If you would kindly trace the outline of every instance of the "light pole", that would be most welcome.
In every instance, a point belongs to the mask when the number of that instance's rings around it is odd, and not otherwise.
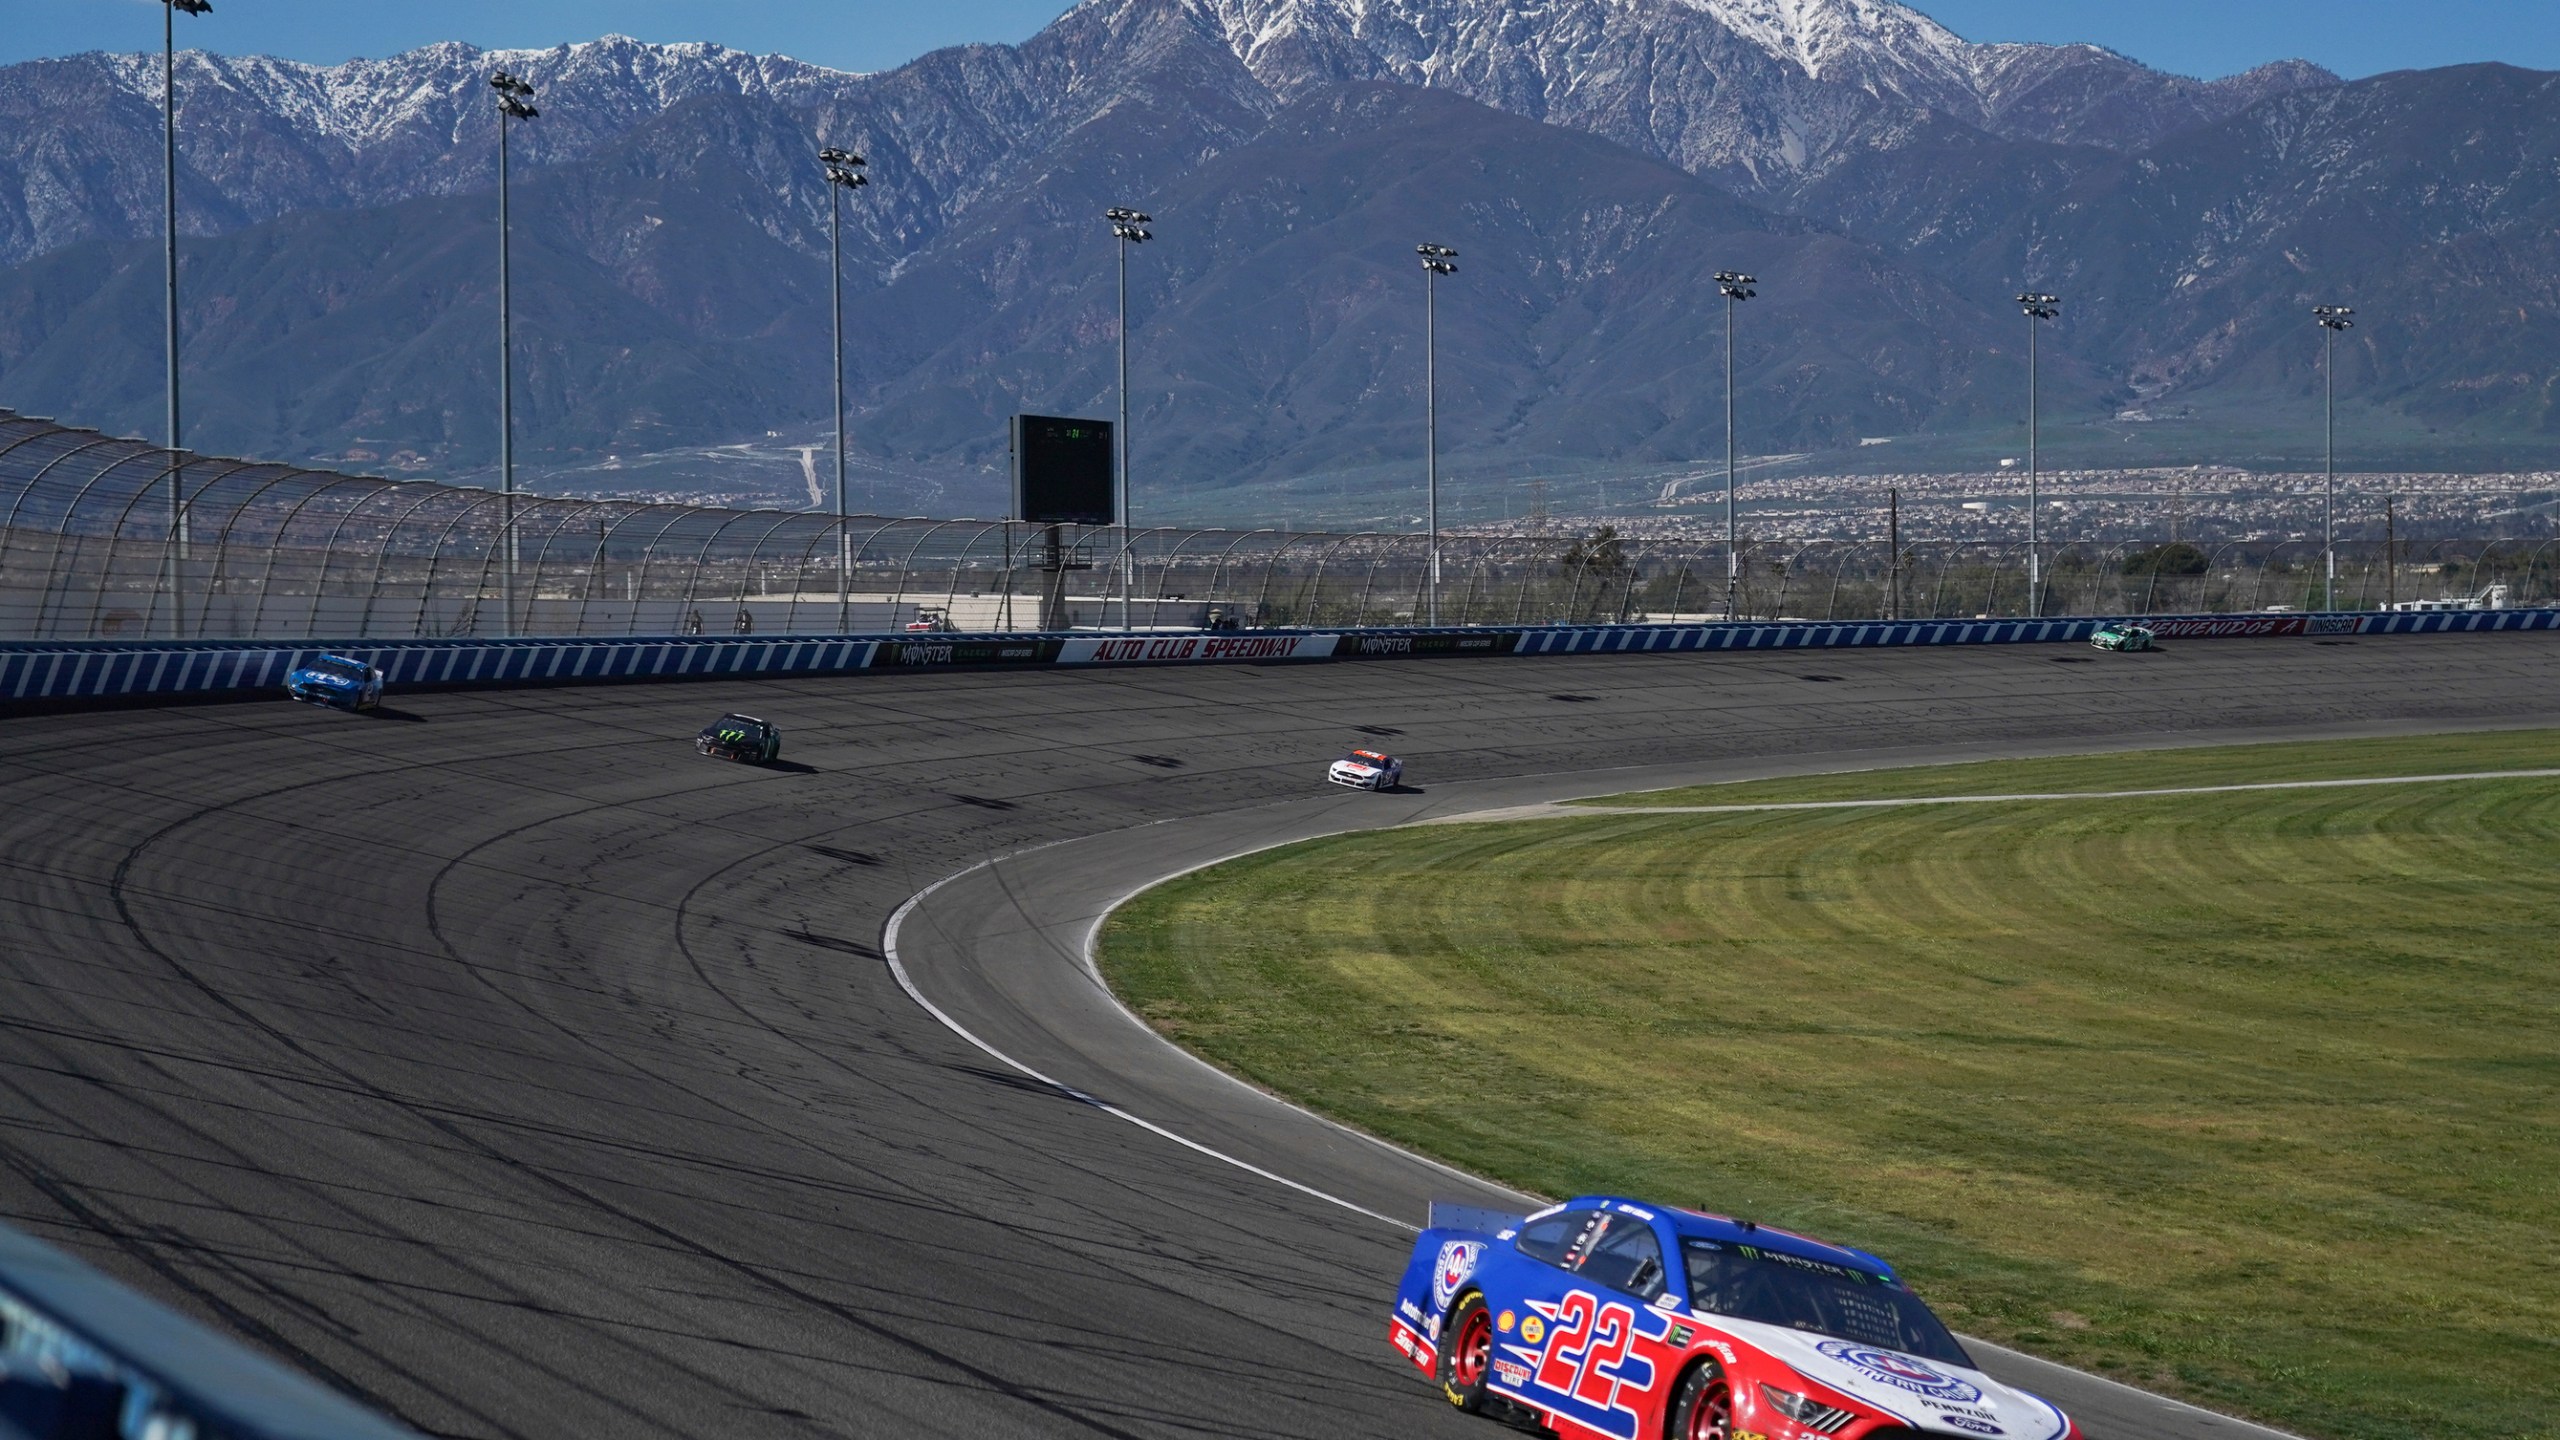
[[[1755,277],[1724,270],[1714,277],[1726,307],[1725,365],[1727,381],[1725,403],[1727,467],[1726,503],[1728,575],[1726,617],[1729,622],[1737,619],[1739,577],[1736,490],[1735,387],[1734,358],[1735,306],[1757,297]]]
[[[834,504],[839,556],[839,634],[849,631],[850,564],[851,560],[847,494],[844,353],[841,276],[841,224],[843,195],[867,185],[864,156],[831,147],[822,149],[819,158],[826,171],[831,207],[831,306],[834,377],[833,401],[835,427]]]
[[[1151,216],[1127,207],[1113,207],[1105,212],[1118,244],[1118,366],[1119,390],[1117,511],[1121,526],[1122,630],[1132,630],[1131,597],[1135,579],[1130,508],[1127,289],[1128,258],[1130,247],[1152,240]]]
[[[182,446],[179,377],[180,320],[178,298],[176,134],[174,91],[174,14],[181,11],[197,16],[211,12],[210,0],[164,0],[164,72],[165,178],[164,211],[166,314],[166,427],[170,457],[170,562],[169,585],[172,638],[184,638],[183,581],[187,552],[187,531],[180,451]]]
[[[512,379],[508,121],[537,118],[539,111],[530,103],[534,93],[531,85],[501,69],[490,78],[499,113],[499,216],[501,236],[499,274],[501,361],[501,456],[503,609],[502,634],[513,634],[517,625],[517,550],[515,486],[512,453]]]
[[[2334,495],[2335,491],[2333,341],[2338,332],[2354,328],[2353,308],[2319,305],[2314,308],[2315,321],[2323,330],[2324,423],[2324,610],[2335,610],[2336,559],[2334,549]]]
[[[1436,627],[1439,623],[1438,603],[1440,579],[1440,527],[1437,490],[1436,337],[1436,283],[1439,278],[1457,273],[1457,250],[1435,244],[1423,244],[1416,247],[1426,274],[1426,521],[1428,529],[1426,564],[1426,624]]]
[[[2030,324],[2030,498],[2028,576],[2029,585],[2028,610],[2030,618],[2041,617],[2040,520],[2040,390],[2039,341],[2042,324],[2057,317],[2061,303],[2057,296],[2027,291],[2016,298]]]

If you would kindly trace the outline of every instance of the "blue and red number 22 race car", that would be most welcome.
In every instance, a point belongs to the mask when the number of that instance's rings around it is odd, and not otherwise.
[[[1540,1424],[1564,1440],[1962,1440],[2080,1440],[2076,1426],[2050,1403],[1987,1377],[1954,1336],[1878,1257],[1747,1222],[1609,1197],[1585,1197],[1524,1217],[1436,1204],[1400,1285],[1389,1340],[1461,1409]]]

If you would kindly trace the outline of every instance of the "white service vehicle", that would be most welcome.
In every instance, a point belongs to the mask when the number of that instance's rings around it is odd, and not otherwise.
[[[2421,613],[2453,611],[2505,610],[2510,608],[2508,587],[2504,584],[2490,584],[2474,596],[2464,597],[2457,596],[2397,602],[2384,607],[2387,611],[2399,613]]]

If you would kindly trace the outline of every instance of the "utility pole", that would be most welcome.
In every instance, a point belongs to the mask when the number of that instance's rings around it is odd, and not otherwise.
[[[1116,432],[1118,447],[1118,507],[1122,541],[1121,545],[1122,631],[1133,630],[1131,606],[1135,579],[1130,504],[1129,459],[1129,410],[1127,292],[1128,257],[1131,246],[1152,240],[1151,216],[1128,207],[1115,207],[1105,211],[1118,241],[1118,330],[1119,418]]]
[[[1438,627],[1441,562],[1437,474],[1436,351],[1436,283],[1439,278],[1457,273],[1455,249],[1424,243],[1416,248],[1426,275],[1426,401],[1427,423],[1426,464],[1426,522],[1428,532],[1426,562],[1426,624]]]
[[[494,73],[489,83],[496,93],[499,113],[499,217],[501,234],[499,276],[501,360],[501,414],[500,418],[503,602],[502,634],[513,635],[518,627],[518,567],[515,486],[512,450],[512,356],[508,140],[510,120],[528,120],[540,114],[531,103],[533,87],[503,70]]]
[[[2027,291],[2016,298],[2030,322],[2030,482],[2028,582],[2029,597],[2028,612],[2029,618],[2040,618],[2042,598],[2040,556],[2040,367],[2038,344],[2042,323],[2058,316],[2060,300],[2052,295]]]
[[[819,158],[826,172],[831,204],[831,308],[833,347],[835,449],[834,472],[835,524],[839,555],[839,595],[838,634],[849,633],[851,556],[846,467],[846,434],[841,242],[842,205],[845,194],[868,184],[863,156],[834,147],[822,148]]]
[[[188,551],[187,521],[183,483],[181,410],[179,385],[180,319],[178,292],[176,135],[174,89],[174,14],[182,10],[194,16],[210,12],[210,0],[164,0],[164,72],[165,178],[164,211],[166,336],[166,428],[169,457],[169,571],[170,633],[173,638],[184,638],[184,580]]]
[[[1738,620],[1739,576],[1737,507],[1736,502],[1737,454],[1735,428],[1735,306],[1756,297],[1756,278],[1736,272],[1722,271],[1713,276],[1726,308],[1725,358],[1726,384],[1725,404],[1726,472],[1725,516],[1727,523],[1727,556],[1726,621]]]
[[[1899,518],[1898,487],[1889,489],[1889,544],[1890,548],[1889,573],[1888,619],[1897,620],[1902,618],[1902,598],[1901,575],[1902,551],[1899,539]]]
[[[2333,344],[2336,333],[2354,328],[2353,309],[2345,307],[2314,306],[2315,321],[2323,330],[2324,423],[2324,550],[2325,573],[2323,610],[2335,610],[2336,558],[2334,544],[2335,481],[2334,454],[2334,389]]]
[[[2396,495],[2386,495],[2386,609],[2396,606]]]

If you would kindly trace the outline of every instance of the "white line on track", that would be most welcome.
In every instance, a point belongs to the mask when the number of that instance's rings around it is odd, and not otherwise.
[[[1017,1072],[1097,1110],[1192,1151],[1297,1192],[1412,1234],[1418,1227],[1210,1147],[1054,1079],[1012,1057],[976,1035],[922,993],[903,964],[897,943],[904,922],[919,905],[945,886],[1031,851],[996,856],[948,875],[910,896],[890,917],[883,929],[882,950],[894,979],[908,997],[951,1032],[985,1054]],[[2210,1418],[2242,1431],[2287,1440],[2303,1440],[2299,1436],[2150,1391],[1967,1335],[1963,1342],[2024,1362],[2141,1396],[2151,1402]],[[1094,948],[1103,919],[1131,899],[1170,880],[1282,845],[1256,846],[1193,865],[1122,894],[1097,917],[1084,938],[1084,963],[1099,981]],[[1429,1157],[1382,1140],[1257,1089],[1255,1093],[1438,1170],[1485,1184],[1492,1184]],[[1174,1048],[1224,1080],[1255,1089],[1188,1051]],[[1154,1034],[1105,984],[1104,990],[1133,1025],[1148,1034]],[[1502,813],[1481,812],[1421,823],[1452,823]],[[2560,770],[2498,773],[2560,776]],[[2298,788],[2286,785],[2228,787],[2241,789]],[[1030,848],[1043,849],[1073,841],[1060,841]],[[2485,778],[2478,775],[2428,778]],[[2131,793],[2195,793],[2191,792],[2127,792]]]
[[[2113,1389],[2142,1397],[2147,1401],[2213,1419],[2240,1431],[2280,1437],[2284,1440],[2305,1440],[2293,1432],[2276,1429],[2260,1422],[2248,1421],[2086,1370],[2082,1370],[1970,1335],[1960,1337],[1967,1346],[2000,1353],[2013,1361],[2044,1369],[2062,1372],[2080,1380],[2095,1381]]]
[[[1559,803],[1483,810],[1413,822],[1424,825],[1577,815],[1699,814],[1894,808],[1902,806],[2108,799],[2350,788],[2503,779],[2560,778],[2560,768],[2252,783],[2113,791],[2057,792],[1699,806],[1613,806]],[[904,922],[917,907],[946,885],[1029,852],[996,856],[934,882],[903,902],[884,925],[882,951],[894,979],[908,997],[959,1038],[1011,1069],[1084,1104],[1194,1152],[1305,1195],[1412,1234],[1416,1226],[1210,1147],[1043,1074],[981,1039],[922,993],[903,964],[897,944]],[[2023,1361],[2144,1397],[2148,1401],[2220,1421],[2242,1431],[2295,1440],[2297,1436],[1969,1336],[1966,1342]],[[1120,895],[1097,915],[1079,945],[1085,970],[1100,984],[1095,948],[1103,920],[1133,897],[1170,880],[1291,842],[1280,842],[1202,861]],[[1463,1176],[1463,1171],[1317,1115],[1319,1120],[1439,1170]],[[1153,1034],[1104,982],[1102,989],[1134,1026]],[[1255,1089],[1187,1051],[1176,1050],[1225,1080]],[[1312,1116],[1303,1107],[1256,1089],[1255,1093]]]
[[[1714,814],[1870,809],[1942,805],[1973,805],[2039,801],[2116,799],[2385,786],[2487,780],[2560,777],[2560,768],[2253,783],[2126,790],[1898,797],[1820,801],[1748,803],[1713,805],[1613,805],[1588,802],[1553,802],[1480,811],[1420,822],[1426,824],[1447,824],[1589,815]]]
[[[884,928],[882,950],[895,980],[911,999],[956,1035],[999,1062],[1082,1103],[1188,1149],[1290,1189],[1410,1233],[1418,1227],[1222,1152],[1058,1081],[1013,1058],[970,1031],[923,994],[902,963],[897,942],[904,921],[917,906],[946,885],[1014,857],[1001,855],[947,876],[910,897],[894,912]]]

